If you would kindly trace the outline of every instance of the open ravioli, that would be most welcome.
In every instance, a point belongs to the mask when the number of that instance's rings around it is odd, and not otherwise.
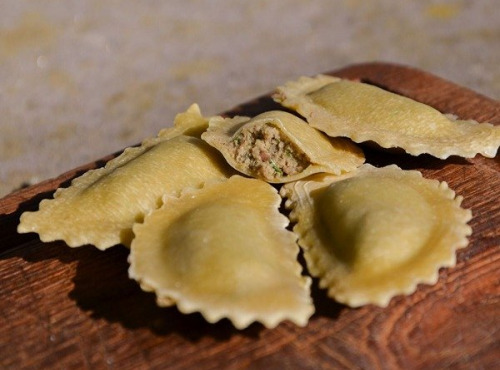
[[[200,312],[211,323],[227,317],[240,330],[256,320],[270,328],[287,319],[301,326],[305,326],[314,309],[310,296],[310,278],[301,276],[301,267],[296,258],[299,250],[295,235],[286,229],[289,220],[279,213],[280,197],[272,186],[259,180],[233,176],[227,181],[208,184],[200,190],[187,190],[178,198],[166,195],[164,206],[148,215],[142,224],[134,225],[135,237],[131,245],[129,276],[140,282],[141,287],[147,291],[155,291],[159,305],[175,304],[182,313]]]
[[[283,105],[296,111],[306,118],[310,125],[333,137],[348,137],[357,143],[369,141],[374,142],[384,148],[403,148],[408,154],[417,155],[427,153],[442,159],[455,155],[468,158],[480,154],[486,157],[494,157],[500,144],[500,128],[487,123],[459,120],[450,115],[444,115],[432,107],[368,84],[350,81],[326,75],[319,75],[314,78],[304,77],[278,88],[273,98]]]
[[[23,212],[17,230],[22,233],[34,232],[38,233],[42,241],[64,240],[71,247],[92,244],[102,250],[120,243],[128,246],[133,236],[132,225],[143,218],[144,214],[160,205],[163,194],[179,194],[184,187],[201,187],[205,181],[212,179],[221,179],[229,177],[233,172],[219,153],[199,138],[184,135],[189,134],[199,135],[208,125],[208,120],[202,117],[197,106],[193,105],[187,112],[179,114],[176,118],[174,127],[161,131],[157,138],[147,139],[138,147],[127,148],[122,154],[108,162],[104,167],[89,171],[72,181],[71,187],[59,188],[52,199],[42,200],[38,212]]]
[[[325,136],[298,117],[283,111],[269,111],[252,118],[246,117],[225,118],[221,117],[210,118],[208,131],[202,134],[202,139],[206,141],[220,151],[231,166],[242,173],[273,183],[282,183],[296,180],[315,173],[324,172],[336,174],[353,170],[364,162],[364,156],[361,150],[351,142],[341,138],[332,139]]]
[[[455,266],[457,248],[466,247],[471,230],[467,223],[471,218],[471,212],[460,207],[461,199],[442,181],[424,179],[419,171],[404,171],[394,165],[378,169],[369,165],[364,165],[354,172],[340,176],[318,175],[308,180],[287,184],[281,190],[282,196],[287,197],[286,207],[291,209],[290,219],[296,223],[294,230],[298,235],[310,273],[320,279],[320,287],[328,289],[329,296],[342,303],[355,307],[371,303],[386,307],[393,295],[413,293],[419,283],[437,283],[439,267]]]

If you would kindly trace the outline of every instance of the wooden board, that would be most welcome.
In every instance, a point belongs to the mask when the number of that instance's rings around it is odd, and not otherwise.
[[[174,308],[157,308],[153,294],[143,292],[127,276],[127,249],[119,246],[102,253],[90,246],[70,250],[63,242],[41,243],[35,234],[16,234],[17,219],[23,211],[36,209],[39,201],[50,196],[59,185],[68,185],[70,179],[88,169],[103,165],[111,156],[12,194],[0,200],[0,369],[32,368],[117,368],[121,369],[174,368],[292,368],[308,369],[331,368],[500,368],[500,340],[500,250],[500,204],[498,194],[500,187],[500,158],[488,159],[480,157],[470,160],[452,158],[443,161],[427,156],[387,155],[365,148],[368,162],[378,166],[394,163],[404,168],[421,170],[426,177],[444,180],[464,198],[463,205],[473,211],[471,244],[458,253],[458,265],[454,268],[442,270],[437,285],[420,287],[412,296],[394,298],[386,309],[368,306],[354,310],[335,303],[314,285],[313,297],[318,310],[304,329],[285,322],[271,331],[256,323],[242,331],[235,330],[227,320],[213,325],[206,323],[199,314],[183,315]],[[416,69],[382,63],[372,63],[347,67],[331,73],[345,78],[360,79],[426,103],[444,112],[453,113],[464,119],[468,118],[500,124],[500,103],[469,90]],[[252,115],[276,107],[268,95],[225,113]]]

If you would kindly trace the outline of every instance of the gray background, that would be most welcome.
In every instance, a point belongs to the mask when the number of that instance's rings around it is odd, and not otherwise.
[[[313,1],[284,0],[280,1],[205,1],[185,0],[165,1],[109,0],[105,1],[49,0],[43,1],[3,0],[0,4],[0,197],[26,182],[33,183],[54,176],[155,135],[159,129],[170,126],[174,116],[194,102],[199,103],[205,115],[216,114],[269,91],[288,80],[366,61],[389,61],[418,67],[498,99],[500,95],[500,5],[496,0],[402,1],[377,0]]]

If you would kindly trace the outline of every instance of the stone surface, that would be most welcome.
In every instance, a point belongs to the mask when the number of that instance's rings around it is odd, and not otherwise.
[[[199,103],[204,113],[215,114],[270,91],[277,85],[301,75],[311,75],[359,62],[378,60],[412,65],[443,77],[497,99],[500,95],[500,26],[496,0],[457,1],[428,1],[396,3],[390,0],[365,1],[357,0],[304,2],[299,0],[242,2],[179,0],[165,2],[124,0],[96,1],[56,0],[41,2],[22,0],[3,0],[0,6],[0,197],[24,184],[40,181],[138,142],[171,124],[174,116],[194,102]]]

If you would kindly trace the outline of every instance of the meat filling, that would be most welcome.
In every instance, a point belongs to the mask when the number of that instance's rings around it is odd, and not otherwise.
[[[232,139],[231,149],[234,150],[233,155],[236,161],[245,165],[254,174],[265,179],[273,179],[302,172],[310,164],[307,156],[282,136],[277,128],[269,124],[263,123],[241,131]]]

